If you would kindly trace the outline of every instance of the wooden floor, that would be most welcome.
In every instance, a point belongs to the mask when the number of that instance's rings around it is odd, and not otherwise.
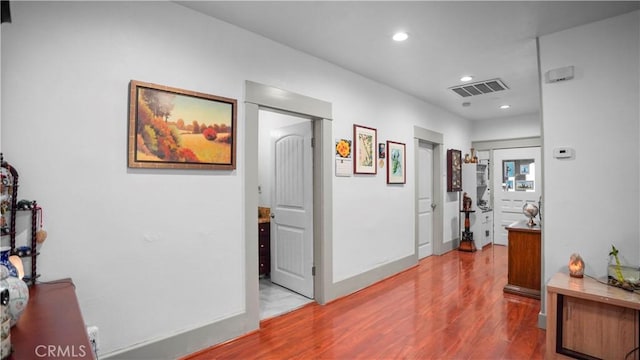
[[[313,303],[286,315],[263,321],[259,331],[186,357],[190,360],[219,359],[520,359],[543,359],[544,353],[545,331],[537,328],[537,318],[540,308],[540,301],[502,292],[507,280],[507,248],[502,246],[489,246],[474,253],[453,251],[441,256],[432,256],[420,261],[419,265],[356,293],[339,299],[323,306]]]

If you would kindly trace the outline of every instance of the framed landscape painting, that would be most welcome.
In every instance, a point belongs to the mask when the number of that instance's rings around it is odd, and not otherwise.
[[[232,170],[236,168],[236,123],[237,101],[233,99],[191,91],[132,80],[130,84],[128,152],[128,166],[132,168],[199,169],[206,170]]]
[[[406,184],[406,147],[404,143],[402,143],[391,141],[387,141],[388,162],[387,169],[387,184]]]
[[[375,159],[377,139],[377,130],[375,129],[358,125],[354,125],[354,137],[353,141],[354,147],[354,173],[359,174],[377,174],[377,165]]]

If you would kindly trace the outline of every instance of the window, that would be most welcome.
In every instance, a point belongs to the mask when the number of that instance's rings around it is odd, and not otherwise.
[[[535,191],[535,161],[532,159],[521,159],[517,160],[503,160],[502,165],[503,170],[502,179],[502,187],[503,191],[527,191],[531,192]]]

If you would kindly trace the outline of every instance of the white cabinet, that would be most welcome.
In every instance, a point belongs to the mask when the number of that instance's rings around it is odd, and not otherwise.
[[[480,234],[478,234],[478,246],[482,247],[493,242],[493,211],[489,210],[490,211],[485,211],[479,214],[481,226],[480,227]]]
[[[479,250],[484,246],[493,242],[493,212],[490,208],[487,198],[488,186],[488,168],[487,164],[466,163],[462,167],[462,183],[463,193],[466,192],[472,199],[472,208],[475,212],[470,214],[470,230],[473,234],[474,243]]]

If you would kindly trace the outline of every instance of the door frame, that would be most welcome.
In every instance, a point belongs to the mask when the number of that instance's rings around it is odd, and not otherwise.
[[[493,167],[494,161],[494,156],[493,151],[500,149],[510,149],[532,147],[540,147],[542,153],[542,140],[540,136],[533,136],[531,137],[513,138],[498,140],[472,141],[472,147],[479,151],[489,151],[489,162]],[[494,217],[495,213],[494,190],[492,189],[490,196],[490,202],[494,211]],[[543,160],[541,157],[541,170],[544,177],[543,165],[542,162]],[[492,176],[495,176],[491,170]],[[494,234],[493,233],[495,239],[495,232]]]
[[[314,284],[314,295],[316,302],[323,304],[332,298],[331,282],[333,278],[332,239],[333,230],[332,177],[333,146],[331,141],[332,127],[332,104],[327,102],[247,80],[245,84],[245,117],[244,144],[245,158],[244,193],[245,295],[247,330],[259,328],[259,296],[257,211],[258,207],[258,125],[260,108],[291,113],[313,120],[313,132],[315,140],[313,151],[313,230],[314,242],[313,246],[315,271]]]
[[[428,143],[432,145],[433,166],[432,178],[433,176],[433,202],[437,205],[433,212],[433,235],[432,242],[434,255],[441,255],[453,249],[452,244],[450,248],[445,247],[443,240],[443,223],[444,219],[443,208],[445,203],[443,185],[444,152],[442,151],[443,141],[443,134],[420,127],[414,125],[414,148],[416,153],[414,157],[415,161],[415,169],[419,167],[417,153],[420,141]],[[418,214],[419,208],[417,192],[414,195],[414,237],[415,247],[414,254],[416,263],[419,259],[418,251],[419,243]],[[418,173],[416,170],[415,175],[415,183],[418,184]],[[448,242],[449,245],[454,242]]]

